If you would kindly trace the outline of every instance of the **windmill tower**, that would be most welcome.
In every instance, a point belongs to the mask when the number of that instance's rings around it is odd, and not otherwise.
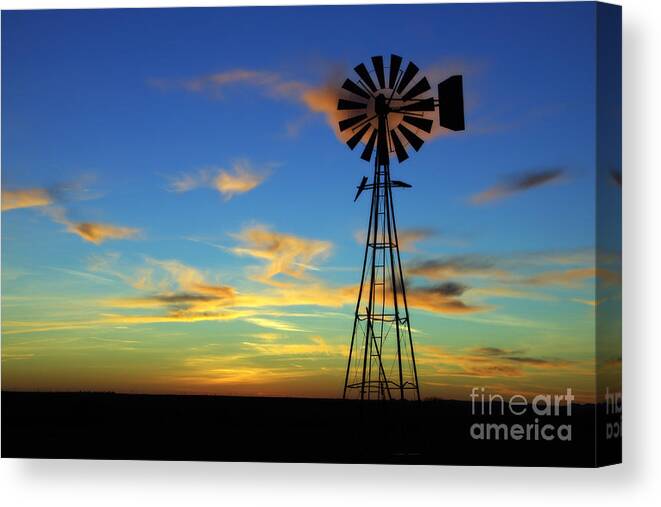
[[[393,54],[390,58],[390,67],[384,67],[383,56],[372,57],[372,72],[362,63],[354,68],[359,80],[346,79],[342,86],[342,97],[338,102],[338,110],[347,113],[347,117],[339,122],[340,131],[348,135],[347,145],[353,150],[361,141],[365,144],[360,157],[369,163],[374,157],[374,173],[371,183],[365,176],[360,183],[354,201],[366,190],[371,190],[371,202],[360,285],[358,293],[343,393],[343,398],[357,398],[361,400],[421,399],[406,293],[406,285],[402,269],[393,201],[393,188],[411,188],[409,184],[390,178],[390,154],[394,153],[400,163],[409,158],[407,147],[419,150],[432,130],[436,109],[440,126],[455,131],[464,130],[463,93],[462,75],[452,76],[438,85],[438,98],[430,95],[431,86],[424,75],[414,83],[419,69],[412,61],[402,70],[402,57]]]

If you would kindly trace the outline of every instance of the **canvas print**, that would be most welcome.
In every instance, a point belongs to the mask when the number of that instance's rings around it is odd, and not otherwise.
[[[582,3],[470,4],[2,11],[2,457],[557,466],[600,466],[621,461],[621,10],[612,4]]]

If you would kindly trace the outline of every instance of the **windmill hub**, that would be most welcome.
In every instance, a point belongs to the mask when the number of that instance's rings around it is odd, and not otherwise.
[[[382,116],[387,115],[390,111],[387,101],[386,97],[381,93],[376,96],[375,101],[374,109],[377,116]]]
[[[434,121],[430,118],[438,107],[439,126],[453,130],[464,130],[462,76],[453,76],[438,85],[438,98],[429,95],[431,88],[426,76],[416,80],[419,69],[412,61],[401,71],[402,58],[391,54],[389,67],[385,66],[383,56],[372,57],[373,72],[362,63],[354,68],[359,78],[357,82],[350,79],[343,81],[342,90],[346,95],[338,100],[338,110],[348,112],[349,116],[339,121],[339,131],[348,135],[347,145],[352,149],[364,142],[361,158],[370,162],[375,151],[373,180],[370,184],[365,176],[358,187],[355,200],[368,188],[372,191],[370,214],[361,279],[355,312],[343,397],[357,394],[361,400],[420,399],[420,394],[404,279],[399,249],[392,193],[392,188],[411,188],[408,183],[390,179],[390,155],[393,151],[400,163],[409,158],[407,146],[418,152],[424,142],[424,137],[431,134]]]

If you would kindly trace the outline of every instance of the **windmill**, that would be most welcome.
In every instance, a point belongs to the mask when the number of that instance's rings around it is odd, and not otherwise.
[[[361,158],[369,163],[374,158],[374,173],[372,183],[365,175],[358,186],[354,201],[366,190],[372,190],[370,212],[360,286],[358,294],[343,393],[343,398],[358,398],[362,400],[421,399],[406,293],[406,286],[402,270],[393,202],[392,188],[411,188],[410,184],[390,178],[390,156],[393,152],[400,164],[409,158],[407,147],[419,152],[425,138],[431,134],[437,109],[439,126],[454,131],[464,130],[463,91],[462,75],[454,75],[437,85],[437,98],[430,95],[431,85],[426,77],[417,77],[420,69],[411,61],[402,69],[403,58],[393,54],[386,68],[382,56],[371,57],[372,71],[363,62],[354,68],[359,79],[344,81],[337,108],[348,116],[339,122],[339,130],[348,137],[346,143],[352,151],[363,141]]]

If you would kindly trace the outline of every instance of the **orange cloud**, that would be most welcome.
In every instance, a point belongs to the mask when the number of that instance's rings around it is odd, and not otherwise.
[[[316,86],[302,81],[290,79],[277,72],[254,69],[236,68],[183,80],[151,79],[148,84],[163,90],[179,89],[194,93],[204,93],[221,100],[232,86],[249,86],[261,90],[266,96],[278,100],[287,100],[300,103],[313,113],[319,113],[324,115],[327,123],[339,138],[345,140],[351,133],[351,129],[344,133],[339,133],[338,122],[347,117],[347,111],[337,111],[338,98],[347,97],[348,92],[342,90],[341,85],[344,79],[351,76],[345,65],[339,64],[331,66],[325,81]],[[433,83],[439,82],[454,74],[461,74],[470,79],[484,70],[484,64],[456,60],[442,62],[429,68],[419,74],[418,78],[424,75]],[[288,135],[297,135],[307,118],[303,117],[289,123],[286,128]],[[468,111],[475,106],[476,100],[473,87],[468,86],[465,92],[465,106]],[[431,134],[425,136],[426,141],[450,133],[435,121]],[[436,112],[423,112],[422,115],[432,119],[436,119]],[[477,129],[469,126],[472,131]]]
[[[258,326],[279,331],[304,331],[301,327],[279,318],[286,317],[308,317],[312,314],[302,314],[276,310],[283,307],[304,306],[338,307],[355,301],[355,288],[335,288],[316,284],[309,286],[305,284],[283,284],[283,287],[269,287],[267,291],[241,292],[231,287],[218,286],[218,295],[190,290],[184,291],[181,287],[160,291],[152,292],[144,296],[109,298],[99,302],[99,306],[133,310],[162,310],[157,314],[129,315],[112,314],[105,317],[114,322],[128,324],[170,322],[191,322],[241,319]],[[323,314],[313,314],[317,317],[323,317]]]
[[[175,260],[160,260],[147,258],[147,266],[136,271],[135,276],[126,276],[122,275],[122,279],[137,289],[150,293],[146,296],[113,299],[105,301],[112,306],[126,308],[165,308],[171,310],[172,314],[179,312],[178,315],[188,318],[194,313],[206,314],[223,310],[234,302],[236,295],[235,289],[231,287],[208,282],[200,271]]]
[[[466,303],[458,298],[469,288],[453,282],[447,282],[436,286],[426,287],[412,287],[407,289],[407,300],[410,307],[417,308],[437,313],[450,314],[462,314],[473,313],[487,310],[489,308],[484,306],[472,305]]]
[[[254,173],[248,168],[242,165],[236,165],[233,172],[221,170],[215,180],[215,186],[227,200],[231,199],[234,195],[244,193],[252,190],[261,184],[266,175]]]
[[[293,281],[274,283],[268,278],[259,279],[268,286],[263,290],[239,291],[232,287],[206,282],[199,271],[175,261],[159,261],[149,259],[152,268],[140,269],[134,278],[124,277],[125,281],[148,294],[132,297],[111,298],[101,301],[98,305],[131,310],[161,310],[157,313],[137,315],[106,314],[104,318],[113,323],[131,324],[214,321],[241,319],[258,326],[279,331],[304,331],[301,327],[279,317],[306,317],[313,314],[301,314],[275,310],[279,308],[307,306],[328,307],[339,307],[354,304],[358,289],[356,285],[333,287],[313,279],[306,278]],[[442,314],[464,314],[487,310],[486,307],[467,304],[458,299],[459,294],[448,287],[412,289],[408,292],[409,307]]]
[[[278,331],[294,331],[307,330],[299,323],[292,323],[287,317],[319,316],[319,312],[300,314],[279,309],[290,307],[307,307],[335,308],[355,304],[358,290],[358,285],[333,286],[313,276],[318,264],[330,254],[332,247],[330,242],[278,232],[263,226],[252,226],[232,235],[239,243],[235,246],[222,249],[241,256],[247,256],[264,261],[263,267],[248,267],[253,280],[264,284],[260,289],[243,290],[221,284],[198,270],[174,260],[147,259],[147,264],[134,272],[132,276],[123,275],[107,264],[113,260],[104,258],[95,262],[96,268],[118,277],[142,293],[136,296],[108,299],[100,303],[111,307],[135,310],[158,310],[151,314],[106,316],[114,322],[133,323],[160,322],[188,322],[241,319],[256,325]],[[470,296],[477,296],[478,302],[471,298],[465,300],[464,295],[470,288],[461,283],[449,281],[451,276],[470,277],[492,277],[506,282],[532,285],[550,282],[552,277],[516,278],[509,272],[499,268],[495,260],[483,256],[469,255],[424,261],[413,263],[406,271],[408,275],[419,276],[439,283],[428,286],[413,285],[407,288],[409,307],[435,313],[459,316],[494,310],[492,306],[478,301],[482,297],[531,297],[526,292],[505,287],[471,289]],[[428,236],[427,230],[413,230],[407,240],[413,241]]]
[[[288,322],[270,318],[295,314],[273,310],[277,308],[291,306],[306,306],[337,307],[352,301],[355,296],[355,287],[331,287],[308,277],[277,283],[273,283],[262,275],[259,280],[268,286],[256,291],[240,291],[230,286],[220,284],[217,280],[211,280],[199,270],[175,260],[147,259],[147,263],[129,275],[120,272],[112,264],[118,259],[105,257],[95,258],[92,267],[96,272],[103,272],[118,278],[143,293],[137,296],[109,298],[99,302],[99,306],[136,310],[162,310],[157,315],[117,315],[105,316],[115,322],[130,324],[157,322],[192,322],[214,320],[227,320],[240,318],[259,326],[279,330],[301,330]],[[286,235],[282,239],[277,234],[270,239],[284,241],[284,246],[295,245],[298,253],[288,260],[278,260],[278,248],[267,247],[261,237],[253,231],[250,245],[258,256],[269,259],[286,272],[296,273],[295,261],[302,259],[310,263],[316,256],[316,248],[326,247],[323,243],[319,246],[315,242]]]
[[[292,235],[272,231],[262,226],[248,227],[239,233],[233,236],[244,245],[230,249],[236,255],[246,255],[269,261],[260,280],[269,282],[277,275],[282,274],[297,278],[303,278],[307,269],[316,261],[326,258],[329,254],[332,247],[331,242],[307,239]]]
[[[183,366],[187,369],[183,374],[178,374],[174,380],[179,385],[185,385],[188,390],[192,389],[207,393],[214,390],[214,386],[231,385],[233,394],[245,389],[246,394],[254,394],[255,386],[259,386],[259,392],[276,395],[284,393],[278,390],[278,385],[283,382],[289,382],[299,380],[306,382],[306,377],[319,376],[319,370],[315,368],[294,368],[289,364],[268,366],[264,366],[262,362],[257,362],[256,358],[266,355],[279,355],[275,349],[270,349],[261,350],[253,348],[250,344],[244,344],[243,353],[230,355],[226,354],[222,355],[212,354],[184,358]],[[318,346],[313,343],[306,348],[295,349],[293,345],[282,351],[291,356],[304,355],[307,360],[314,359],[323,360],[326,354],[311,349]],[[291,396],[291,383],[285,392]],[[304,347],[308,344],[300,344]]]
[[[128,227],[117,226],[109,224],[84,222],[82,223],[72,223],[68,225],[67,230],[78,235],[85,240],[98,245],[109,239],[126,239],[135,237],[139,233],[139,229]]]
[[[2,205],[1,207],[2,211],[7,211],[15,209],[46,206],[52,204],[53,198],[47,190],[38,188],[29,188],[31,189],[9,190],[3,189],[1,193]]]
[[[171,180],[170,185],[170,190],[177,192],[186,192],[203,187],[212,188],[220,192],[227,201],[236,195],[248,192],[259,186],[266,178],[268,174],[268,170],[262,170],[258,171],[253,169],[248,161],[242,160],[234,163],[231,169],[204,169],[191,173],[185,173]]]
[[[125,239],[134,237],[139,233],[139,229],[103,223],[85,222],[73,222],[67,218],[65,210],[59,207],[49,207],[56,203],[70,198],[85,199],[89,197],[84,186],[84,181],[74,182],[75,183],[60,184],[52,191],[38,188],[15,190],[2,190],[2,211],[33,207],[48,207],[44,210],[45,214],[58,223],[65,225],[68,231],[79,236],[87,241],[98,245],[109,239]]]
[[[287,79],[278,73],[258,70],[240,69],[232,69],[227,71],[201,76],[186,80],[176,81],[161,79],[150,80],[150,84],[163,90],[180,89],[195,93],[207,93],[216,98],[222,98],[227,89],[237,85],[252,86],[260,89],[269,97],[276,99],[283,99],[301,103],[311,112],[325,114],[328,125],[340,136],[337,122],[345,116],[337,110],[337,103],[340,93],[341,76],[339,71],[334,71],[332,77],[324,84],[315,86],[299,81]],[[301,126],[290,127],[290,133],[295,133]]]
[[[307,107],[312,112],[324,114],[329,125],[338,137],[342,137],[337,123],[346,116],[346,113],[337,110],[337,106],[340,95],[338,88],[337,83],[333,82],[316,87],[312,87],[307,89],[301,94],[300,99]]]
[[[46,213],[50,218],[56,222],[66,226],[67,231],[77,235],[86,241],[99,245],[105,241],[113,239],[127,239],[132,238],[138,235],[140,230],[136,228],[120,226],[105,223],[83,222],[75,222],[70,220],[66,215],[64,209],[57,207],[47,208]]]

